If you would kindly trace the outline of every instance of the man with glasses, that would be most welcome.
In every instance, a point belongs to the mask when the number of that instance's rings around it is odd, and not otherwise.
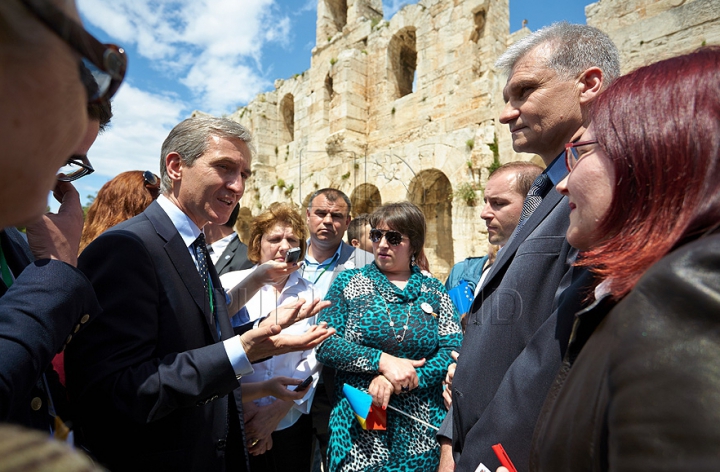
[[[316,296],[324,298],[332,283],[341,271],[346,269],[359,268],[373,261],[373,254],[342,242],[351,220],[351,203],[349,197],[339,190],[331,188],[323,188],[313,193],[310,198],[306,212],[307,223],[310,236],[308,247],[301,272],[303,277],[313,283]],[[332,399],[334,394],[333,390],[335,370],[324,366],[321,376],[320,382],[314,398],[311,412],[315,434],[323,462],[325,462],[329,437],[328,426]],[[318,470],[318,459],[314,458],[314,470]]]
[[[0,20],[3,24],[3,33],[0,37],[0,109],[0,140],[4,143],[0,159],[0,227],[8,228],[0,234],[0,266],[3,282],[0,286],[0,347],[3,357],[0,385],[0,419],[33,427],[62,436],[66,432],[60,418],[64,393],[57,393],[52,370],[46,371],[52,359],[88,321],[101,311],[88,280],[75,268],[79,238],[82,227],[82,211],[78,194],[69,181],[87,174],[87,170],[57,176],[60,165],[67,163],[71,155],[84,156],[97,135],[99,123],[106,124],[111,115],[107,100],[111,94],[102,94],[91,75],[83,76],[77,48],[70,43],[79,43],[86,36],[72,3],[64,1],[62,10],[48,1],[11,0],[0,2]],[[54,188],[55,197],[61,202],[59,213],[46,215],[37,221],[46,208],[48,192]],[[27,224],[29,246],[12,225]]]
[[[565,240],[569,210],[568,202],[553,187],[567,174],[564,144],[578,138],[586,127],[586,111],[594,99],[619,73],[619,53],[607,35],[590,26],[556,23],[532,34],[513,44],[497,61],[496,66],[509,74],[503,93],[506,104],[499,121],[509,126],[515,151],[539,154],[548,167],[534,182],[525,200],[518,225],[484,280],[469,312],[467,327],[452,385],[452,406],[439,435],[442,448],[440,470],[454,470],[461,472],[475,471],[481,463],[493,471],[500,465],[491,446],[501,443],[518,470],[527,470],[533,430],[546,395],[560,365],[568,340],[573,316],[587,294],[573,289],[557,296],[582,274],[571,269],[576,253]],[[561,302],[567,309],[561,317],[555,310]]]

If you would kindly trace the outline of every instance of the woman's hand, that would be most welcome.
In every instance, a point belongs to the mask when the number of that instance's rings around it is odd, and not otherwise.
[[[452,404],[452,384],[457,364],[459,353],[455,351],[451,351],[451,357],[456,361],[448,366],[447,373],[444,381],[443,382],[444,387],[443,392],[443,396],[445,407],[449,410]]]
[[[419,382],[415,368],[424,365],[426,359],[415,360],[399,358],[382,352],[380,359],[379,368],[380,373],[386,377],[392,384],[394,388],[394,393],[398,394],[412,390],[418,387]]]
[[[307,390],[296,392],[292,389],[288,389],[287,386],[293,386],[298,385],[303,382],[301,379],[289,378],[291,377],[277,376],[261,383],[265,384],[262,389],[268,393],[264,396],[272,396],[280,400],[286,400],[290,401],[299,400],[303,398],[307,392]]]
[[[376,375],[371,382],[368,388],[368,392],[373,398],[373,404],[380,407],[384,410],[386,409],[391,395],[392,395],[394,388],[392,384],[387,378],[382,375]]]

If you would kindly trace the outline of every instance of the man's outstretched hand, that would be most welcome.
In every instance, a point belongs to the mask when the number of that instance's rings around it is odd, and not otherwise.
[[[251,363],[259,360],[293,351],[302,351],[314,348],[335,332],[335,328],[328,328],[326,322],[310,327],[306,332],[300,335],[292,335],[280,334],[282,327],[279,325],[261,326],[255,329],[249,330],[240,336],[241,341],[246,354]]]
[[[305,299],[299,298],[296,302],[280,306],[270,313],[259,325],[259,327],[268,327],[276,324],[280,326],[284,329],[292,325],[297,322],[316,315],[323,309],[331,305],[331,301],[322,301],[318,298],[306,303]]]

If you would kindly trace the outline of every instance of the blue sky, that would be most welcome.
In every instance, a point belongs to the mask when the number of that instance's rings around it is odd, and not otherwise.
[[[123,171],[137,169],[158,172],[160,147],[169,130],[196,109],[219,115],[229,113],[246,104],[258,93],[271,90],[275,79],[290,77],[309,68],[311,51],[314,46],[317,0],[113,0],[76,0],[86,28],[103,42],[117,43],[125,48],[130,60],[126,80],[113,101],[114,117],[110,128],[99,137],[88,154],[97,172],[75,183],[84,202],[88,194],[93,194],[108,180]],[[584,8],[589,2],[582,0],[510,0],[510,32],[520,29],[522,20],[526,19],[531,30],[562,20],[585,24]],[[383,0],[385,18],[390,17],[403,6],[418,1],[400,0]]]

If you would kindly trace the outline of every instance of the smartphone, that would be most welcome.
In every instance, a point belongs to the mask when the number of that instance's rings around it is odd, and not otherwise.
[[[294,391],[301,391],[307,389],[312,382],[313,380],[313,376],[312,375],[308,377],[301,383],[302,384],[297,385]]]
[[[301,250],[299,247],[297,248],[293,248],[289,249],[286,253],[285,260],[286,263],[294,263],[298,262],[300,256]]]

